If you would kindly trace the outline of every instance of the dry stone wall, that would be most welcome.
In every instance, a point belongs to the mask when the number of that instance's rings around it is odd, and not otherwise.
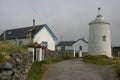
[[[12,74],[10,76],[6,77],[6,79],[5,78],[6,75],[4,74],[2,74],[4,70],[4,69],[2,69],[1,76],[0,80],[22,80],[26,80],[27,74],[28,76],[28,71],[30,70],[32,63],[31,56],[32,55],[27,52],[25,53],[16,52],[18,53],[12,53],[14,54],[10,55],[9,54],[10,60],[6,61],[11,64],[13,68],[12,69]],[[3,67],[4,68],[4,64]],[[7,71],[6,72],[7,74]]]
[[[51,51],[47,50],[43,52],[44,58],[44,60],[52,59],[60,57],[73,57],[73,51]]]

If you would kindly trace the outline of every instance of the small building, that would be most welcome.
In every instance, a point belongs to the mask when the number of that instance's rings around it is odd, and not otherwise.
[[[85,39],[81,38],[75,41],[60,41],[57,45],[57,50],[60,51],[72,51],[79,52],[81,49],[83,53],[84,52],[89,52],[87,51],[88,49],[88,43]]]
[[[19,46],[26,44],[30,42],[41,44],[43,45],[43,44],[47,46],[47,49],[51,50],[55,50],[55,43],[57,39],[55,35],[48,26],[47,24],[42,24],[44,25],[36,25],[36,26],[34,25],[29,27],[21,28],[7,30],[3,33],[0,35],[0,41],[3,41],[4,39],[10,41],[10,42]]]
[[[112,51],[115,52],[116,51],[120,51],[120,46],[114,46],[113,48],[112,46]]]

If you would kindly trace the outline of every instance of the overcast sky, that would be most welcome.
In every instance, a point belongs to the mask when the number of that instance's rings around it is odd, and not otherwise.
[[[91,20],[95,19],[95,18],[97,14],[97,8],[99,7],[103,8],[101,9],[101,13],[105,19],[111,23],[111,28],[110,26],[111,32],[112,47],[113,46],[120,46],[120,8],[120,0],[0,0],[0,30],[3,31],[7,29],[10,29],[24,27],[32,26],[32,19],[35,19],[36,21],[36,25],[45,24],[47,24],[55,34],[57,37],[59,42],[61,36],[63,36],[62,40],[76,40],[80,38],[84,37],[88,40],[89,27],[88,24]]]

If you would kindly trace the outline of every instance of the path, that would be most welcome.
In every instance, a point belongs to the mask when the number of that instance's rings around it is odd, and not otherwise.
[[[46,72],[43,78],[43,80],[117,80],[115,77],[115,75],[113,67],[109,66],[103,67],[95,65],[83,63],[80,59],[72,59],[74,60],[69,60],[63,61],[59,63],[51,65],[50,66],[49,70]]]

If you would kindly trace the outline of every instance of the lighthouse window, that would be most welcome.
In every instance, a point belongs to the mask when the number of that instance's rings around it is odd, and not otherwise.
[[[103,39],[103,41],[106,41],[106,36],[104,34]]]

